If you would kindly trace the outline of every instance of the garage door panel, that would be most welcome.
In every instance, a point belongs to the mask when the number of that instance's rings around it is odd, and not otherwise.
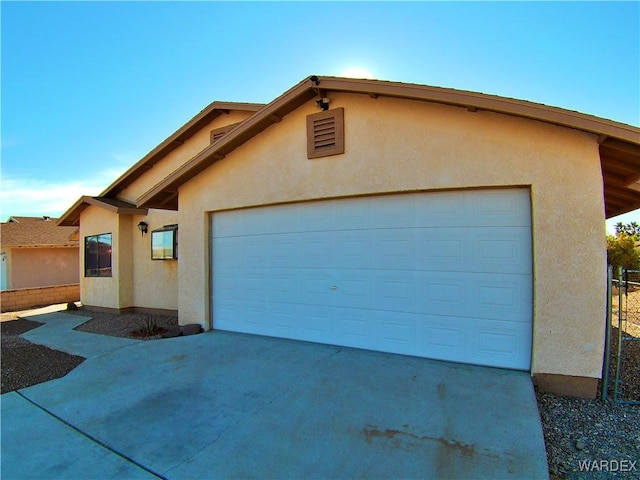
[[[375,214],[373,218],[374,228],[381,229],[400,229],[413,227],[415,224],[415,210],[416,204],[414,195],[398,195],[387,197],[386,202],[380,202],[377,206]]]
[[[241,267],[242,251],[242,239],[222,238],[216,239],[216,250],[215,255],[219,264],[229,268],[234,267]]]
[[[532,296],[530,211],[528,191],[524,190],[450,192],[344,199],[233,211],[212,214],[212,307],[214,328],[340,345],[454,361],[521,369],[529,369],[531,352]]]
[[[374,290],[373,281],[373,271],[369,270],[343,270],[336,273],[336,276],[331,280],[335,280],[336,290],[331,290],[327,292],[334,305],[339,307],[373,309]]]
[[[302,311],[297,318],[298,327],[296,335],[298,339],[323,343],[331,343],[333,333],[335,329],[334,325],[334,313],[332,308],[319,306],[310,311]]]
[[[351,199],[347,202],[340,203],[340,208],[335,210],[334,224],[336,230],[350,230],[355,231],[375,228],[375,214],[374,207],[368,198],[357,198]],[[339,200],[335,202],[341,202]]]
[[[461,317],[462,316],[469,316],[470,304],[467,293],[469,278],[469,274],[462,275],[455,272],[419,272],[414,275],[414,280],[418,297],[418,301],[413,310],[417,313],[423,313],[432,315],[451,316]]]
[[[280,336],[284,338],[298,338],[296,320],[297,316],[297,305],[293,304],[274,301],[270,301],[269,304],[269,323],[271,328],[276,336]]]
[[[464,319],[460,319],[442,316],[430,315],[423,315],[418,325],[417,340],[419,351],[430,351],[433,358],[445,360],[451,360],[462,357],[466,351],[468,322]]]
[[[264,287],[267,293],[267,299],[272,302],[289,303],[293,300],[300,298],[299,283],[298,279],[299,275],[299,271],[295,269],[273,269],[269,277],[265,281]]]
[[[371,230],[361,231],[356,230],[340,231],[335,232],[334,265],[342,269],[362,269],[371,267],[373,236]]]
[[[530,215],[530,201],[528,191],[523,190],[498,190],[478,191],[474,193],[473,197],[467,198],[471,206],[470,213],[474,221],[477,226],[530,226],[531,222]]]
[[[532,320],[532,301],[531,278],[524,275],[512,275],[508,276],[492,274],[486,274],[477,280],[470,289],[473,293],[472,297],[473,301],[472,306],[475,315],[481,318],[502,320],[530,324]]]
[[[417,355],[416,340],[416,325],[418,320],[418,316],[414,314],[378,311],[372,314],[372,318],[376,319],[378,326],[378,333],[377,344],[379,350],[395,353],[403,353],[413,355]]]
[[[461,218],[467,218],[466,212],[468,203],[465,197],[456,192],[442,192],[442,193],[431,195],[427,198],[417,198],[416,219],[416,226],[425,227],[444,228],[461,226]]]
[[[369,310],[349,308],[341,308],[339,307],[334,310],[336,322],[334,327],[338,333],[340,344],[357,348],[368,348],[377,342],[378,330],[375,315]]]
[[[373,293],[371,309],[376,310],[396,312],[410,312],[415,308],[416,300],[415,284],[413,280],[412,276],[403,274],[397,270],[389,271],[384,270],[375,272],[372,288]]]
[[[294,268],[298,267],[300,262],[299,245],[299,240],[295,234],[291,234],[283,234],[273,235],[271,239],[270,249],[271,263],[271,267],[276,268]]]
[[[296,299],[292,299],[297,303],[320,306],[333,304],[333,298],[330,287],[333,285],[335,273],[329,269],[315,269],[313,270],[298,271],[300,280],[300,293]]]
[[[523,369],[528,369],[531,361],[531,342],[524,340],[530,338],[531,332],[531,325],[526,323],[491,321],[480,321],[477,328],[469,331],[474,335],[470,343],[474,358],[478,359],[478,364]]]
[[[373,248],[370,261],[374,268],[383,270],[390,269],[412,269],[415,262],[415,229],[405,228],[393,230],[383,230],[371,232],[373,239]]]
[[[476,271],[498,273],[531,274],[531,255],[532,245],[530,229],[526,227],[496,227],[479,229],[471,240],[469,250],[474,253],[474,265]]]
[[[334,246],[335,240],[331,232],[306,232],[298,235],[299,241],[297,247],[299,251],[291,253],[297,257],[296,267],[301,268],[329,268],[334,266]]]
[[[264,253],[272,250],[270,245],[271,239],[266,236],[251,236],[242,239],[242,265],[248,268],[269,268],[271,265],[271,260],[272,256]]]

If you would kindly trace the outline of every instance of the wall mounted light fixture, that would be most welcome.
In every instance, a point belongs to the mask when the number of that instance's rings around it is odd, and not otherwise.
[[[316,101],[317,105],[324,111],[328,110],[330,101],[328,98],[324,97]]]
[[[142,221],[140,222],[139,222],[137,226],[143,237],[144,235],[144,234],[148,232],[148,225],[146,222]]]

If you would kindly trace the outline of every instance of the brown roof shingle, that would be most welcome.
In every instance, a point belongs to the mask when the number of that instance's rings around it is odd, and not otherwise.
[[[77,227],[61,227],[57,226],[57,219],[48,217],[10,217],[9,221],[0,223],[0,244],[4,247],[26,246],[30,247],[41,246],[76,246],[79,244],[78,240],[71,240],[78,229]]]

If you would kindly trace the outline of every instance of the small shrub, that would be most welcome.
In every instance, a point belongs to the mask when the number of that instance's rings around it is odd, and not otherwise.
[[[66,308],[67,311],[77,311],[78,309],[78,308],[74,302],[68,302]]]
[[[140,328],[135,332],[142,335],[154,335],[160,333],[160,329],[157,325],[155,320],[149,315],[142,319]]]

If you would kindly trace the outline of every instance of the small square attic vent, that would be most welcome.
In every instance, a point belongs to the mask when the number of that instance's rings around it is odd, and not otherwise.
[[[307,116],[307,155],[309,159],[335,155],[344,153],[344,107],[321,112]]]

